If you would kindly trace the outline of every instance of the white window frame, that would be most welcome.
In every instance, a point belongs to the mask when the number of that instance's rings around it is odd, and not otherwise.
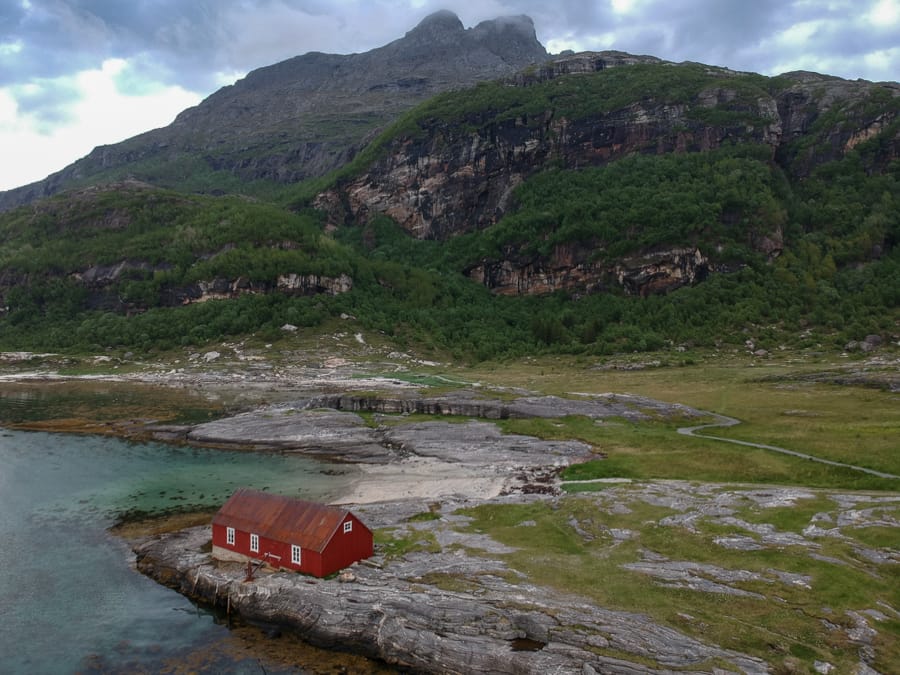
[[[302,565],[302,548],[298,545],[291,545],[291,560],[292,564],[298,565]]]
[[[235,529],[232,527],[226,527],[226,541],[227,545],[234,546],[235,544]]]
[[[352,532],[352,526],[353,524],[351,520],[347,520],[343,525],[343,533],[346,534]]]
[[[259,552],[259,535],[250,533],[250,548],[251,552]]]

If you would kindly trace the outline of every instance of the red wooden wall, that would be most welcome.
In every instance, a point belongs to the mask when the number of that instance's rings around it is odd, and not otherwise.
[[[291,542],[278,541],[259,536],[259,552],[250,551],[250,533],[235,527],[235,544],[231,545],[227,543],[227,524],[213,524],[213,545],[255,559],[264,559],[271,567],[290,569],[320,577],[327,576],[373,554],[373,540],[371,531],[358,519],[352,513],[348,513],[321,552],[305,548],[301,548],[301,566],[291,563]],[[351,532],[345,533],[343,529],[346,522],[352,522]],[[267,552],[279,557],[266,557]]]

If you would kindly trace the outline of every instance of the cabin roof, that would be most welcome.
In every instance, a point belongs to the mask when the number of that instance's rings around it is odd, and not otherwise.
[[[213,524],[231,527],[243,531],[257,534],[269,539],[296,544],[307,550],[322,551],[350,512],[346,509],[244,488],[240,488],[234,492],[213,518]]]

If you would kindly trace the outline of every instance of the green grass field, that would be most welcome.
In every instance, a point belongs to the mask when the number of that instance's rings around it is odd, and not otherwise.
[[[837,672],[851,672],[858,660],[858,645],[849,642],[843,629],[851,625],[853,613],[872,608],[900,607],[900,570],[896,563],[878,564],[866,560],[857,547],[900,545],[896,528],[840,528],[845,539],[825,538],[815,539],[815,559],[803,546],[763,546],[753,551],[728,550],[715,542],[723,534],[750,534],[745,528],[720,524],[721,520],[712,517],[695,520],[693,529],[664,523],[663,519],[679,511],[649,503],[639,489],[618,485],[607,501],[597,502],[598,496],[570,496],[553,505],[543,502],[520,505],[484,505],[458,512],[472,518],[467,530],[486,534],[517,550],[501,556],[512,568],[525,574],[528,582],[584,597],[608,608],[639,612],[696,638],[762,658],[775,667],[775,672],[807,673],[815,660],[834,664]],[[623,566],[643,560],[649,553],[673,561],[683,561],[753,575],[752,579],[729,584],[748,595],[736,596],[653,582],[645,575]],[[805,526],[816,513],[834,511],[835,503],[820,495],[784,509],[765,509],[749,502],[739,513],[746,520],[784,525],[789,529]],[[889,672],[900,660],[900,621],[897,614],[878,622],[876,652],[880,672]],[[900,516],[900,505],[896,501],[884,511]],[[630,533],[625,540],[610,536],[613,529]],[[796,575],[797,582],[781,581],[780,573]],[[705,579],[712,574],[704,571],[698,576]]]
[[[553,358],[478,368],[464,373],[469,378],[500,386],[516,386],[569,397],[575,393],[632,393],[738,418],[742,423],[734,427],[710,429],[703,433],[777,446],[823,458],[900,475],[900,394],[866,387],[796,381],[792,376],[824,369],[822,363],[758,365],[737,359],[700,365],[645,368],[641,370],[600,370],[584,359]],[[597,424],[589,420],[573,418],[550,424],[545,419],[504,422],[505,431],[541,436],[578,438],[592,444],[606,459],[579,470],[571,470],[569,479],[582,479],[618,476],[634,478],[665,478],[790,484],[853,489],[900,490],[900,482],[756,449],[678,435],[675,428],[695,423],[657,421],[637,424],[621,421]]]

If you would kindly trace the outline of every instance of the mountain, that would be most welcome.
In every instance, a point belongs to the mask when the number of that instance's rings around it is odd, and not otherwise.
[[[757,145],[768,158],[797,179],[807,177],[817,166],[840,159],[859,144],[877,136],[882,138],[871,168],[879,173],[900,156],[900,140],[896,135],[900,84],[851,81],[809,73],[788,73],[775,79],[697,64],[676,64],[649,57],[603,52],[560,57],[513,80],[479,86],[468,97],[439,96],[417,110],[414,118],[380,141],[380,157],[335,190],[320,197],[320,205],[333,209],[345,202],[349,211],[336,216],[362,222],[380,212],[387,212],[415,237],[441,239],[492,224],[506,212],[511,190],[532,175],[550,166],[580,167],[605,165],[627,156],[709,151],[727,145]],[[404,170],[415,165],[416,173]]]
[[[807,182],[820,168],[863,153],[863,169],[867,175],[895,174],[900,156],[900,84],[852,81],[802,71],[773,78],[691,63],[678,64],[614,52],[562,56],[505,81],[477,86],[468,96],[438,96],[415,110],[367,152],[374,159],[321,195],[316,202],[336,224],[349,221],[364,225],[383,213],[416,238],[444,240],[485,229],[497,236],[497,224],[524,200],[515,191],[531,177],[553,167],[571,169],[609,165],[625,159],[727,151],[755,161],[742,171],[762,169],[767,187],[752,199],[734,199],[699,232],[677,238],[671,214],[662,215],[657,239],[647,238],[648,216],[635,216],[633,246],[622,245],[623,220],[604,236],[599,236],[601,213],[587,214],[568,237],[559,214],[523,239],[521,231],[511,232],[481,259],[467,260],[467,273],[498,292],[510,294],[596,289],[614,283],[638,294],[665,291],[704,278],[711,267],[725,263],[714,252],[737,242],[775,259],[784,248],[784,205],[777,206],[776,180]],[[881,230],[872,243],[881,251],[894,235]],[[582,201],[604,186],[599,182],[577,198]],[[752,227],[735,237],[735,225],[752,222]],[[585,179],[583,172],[561,180],[570,184]],[[547,214],[553,195],[547,194],[541,208]],[[535,241],[553,241],[541,252]],[[686,162],[679,162],[680,174],[690,170]],[[635,183],[653,178],[637,174]],[[619,254],[606,255],[612,246]]]
[[[465,31],[454,15],[440,12],[381,50],[346,57],[309,55],[260,70],[181,115],[172,126],[97,152],[69,168],[72,190],[0,213],[0,349],[172,349],[252,334],[271,342],[285,337],[284,324],[305,331],[330,331],[337,321],[459,358],[484,359],[549,351],[594,354],[695,346],[844,346],[873,335],[894,343],[900,333],[900,84],[852,81],[802,71],[773,77],[616,52],[586,53],[543,58],[529,18],[501,19]],[[258,187],[263,175],[269,187],[284,179],[276,199],[266,200]],[[279,154],[274,138],[306,154]],[[108,151],[109,168],[86,171]],[[319,177],[293,184],[302,170]],[[363,108],[372,119],[357,126]],[[330,109],[332,127],[321,118]]]
[[[547,58],[547,52],[537,40],[531,19],[524,16],[499,17],[466,30],[456,15],[443,10],[429,16],[399,40],[365,53],[346,55],[310,53],[250,72],[245,78],[212,94],[197,106],[183,111],[170,126],[145,133],[118,144],[99,147],[82,159],[39,182],[0,194],[0,211],[51,195],[69,187],[130,178],[165,187],[207,192],[246,190],[246,182],[291,183],[324,174],[351,159],[365,139],[400,113],[435,94],[510,74]]]

